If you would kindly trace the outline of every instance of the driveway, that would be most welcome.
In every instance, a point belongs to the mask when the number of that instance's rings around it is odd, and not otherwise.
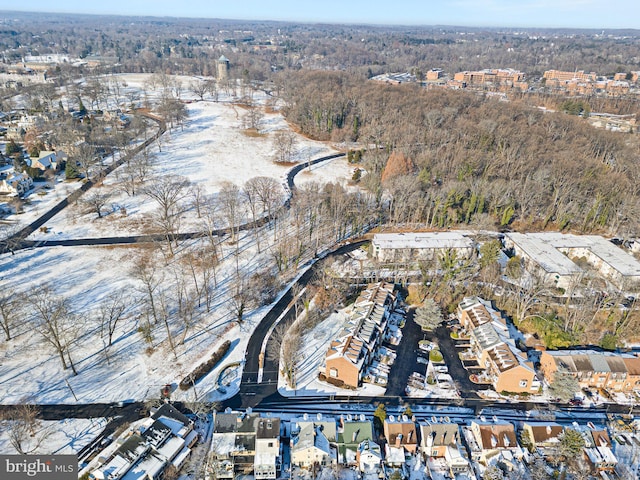
[[[405,395],[405,389],[407,385],[409,377],[415,370],[424,374],[426,369],[425,365],[417,363],[417,357],[418,341],[423,339],[423,334],[420,327],[413,320],[414,310],[408,310],[406,317],[406,323],[402,331],[403,336],[398,346],[388,345],[388,347],[396,351],[397,355],[396,359],[390,370],[389,379],[386,392],[386,396],[401,396]]]
[[[447,365],[451,376],[455,382],[462,398],[478,398],[477,393],[477,385],[469,380],[469,372],[463,366],[458,354],[460,349],[456,348],[456,342],[450,336],[451,331],[446,325],[442,324],[433,332],[430,332],[427,337],[437,342],[440,350]]]

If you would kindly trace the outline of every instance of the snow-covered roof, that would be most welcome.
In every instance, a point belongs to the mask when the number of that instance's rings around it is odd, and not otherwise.
[[[604,463],[611,464],[617,464],[618,460],[609,447],[594,447],[592,448],[585,448],[584,450],[590,461],[594,465],[599,465]]]
[[[164,443],[161,447],[157,448],[157,452],[168,461],[172,461],[180,451],[184,448],[185,444],[184,439],[178,437],[172,436],[169,440]]]
[[[602,237],[593,235],[582,235],[564,234],[557,232],[541,232],[537,233],[506,233],[507,238],[511,239],[517,246],[544,269],[548,272],[563,275],[579,274],[582,270],[560,250],[582,249],[589,250],[590,252],[623,276],[640,276],[640,262],[632,256]]]
[[[164,469],[167,463],[167,461],[161,456],[152,454],[147,456],[143,460],[128,471],[127,474],[122,477],[122,480],[144,480],[148,478],[158,478],[160,474]]]
[[[298,451],[314,447],[322,451],[328,455],[330,455],[331,451],[330,445],[328,439],[323,433],[321,429],[311,423],[303,426],[297,436],[293,441],[293,450]]]
[[[446,232],[423,232],[401,233],[387,233],[375,234],[372,243],[376,248],[385,249],[449,249],[474,248],[474,240],[466,234],[455,231],[448,231]]]
[[[211,451],[212,451],[221,456],[228,455],[236,450],[235,443],[236,433],[214,433],[212,437],[211,447]]]
[[[386,455],[385,461],[389,464],[400,464],[405,463],[405,455],[403,447],[394,447],[387,444]]]
[[[184,447],[176,456],[173,460],[172,463],[176,468],[179,468],[184,462],[191,452],[191,449]]]

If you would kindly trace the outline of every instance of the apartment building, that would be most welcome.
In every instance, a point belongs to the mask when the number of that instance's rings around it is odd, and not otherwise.
[[[567,71],[549,70],[544,72],[543,78],[547,80],[563,82],[570,81],[575,79],[585,81],[597,81],[597,74],[593,72],[586,73],[582,70],[578,71]]]
[[[577,378],[581,388],[601,388],[618,392],[631,392],[635,390],[640,390],[640,358],[629,355],[623,355],[607,352],[598,352],[590,350],[576,350],[572,351],[545,351],[541,353],[540,362],[540,369],[548,383],[553,381],[555,372],[559,371],[566,372]]]
[[[538,275],[547,284],[566,289],[570,288],[579,279],[587,273],[584,269],[576,264],[573,259],[580,259],[585,261],[595,273],[607,279],[618,288],[634,291],[640,289],[640,262],[631,255],[604,238],[596,235],[582,235],[564,234],[556,232],[540,232],[538,233],[509,233],[505,235],[505,246],[514,250],[517,255],[523,258],[527,268]]]
[[[425,261],[436,259],[446,251],[455,252],[458,259],[471,258],[475,251],[475,242],[470,233],[461,231],[448,231],[446,232],[427,232],[393,233],[375,234],[372,243],[372,255],[377,261],[388,263],[401,263]]]
[[[491,307],[490,303],[476,297],[467,297],[458,305],[457,314],[461,325],[466,331],[470,340],[470,347],[480,366],[485,368],[485,376],[491,383],[496,391],[500,392],[523,393],[536,393],[542,385],[538,380],[532,363],[528,361],[526,354],[516,347],[515,340],[511,337],[505,320],[499,313]]]

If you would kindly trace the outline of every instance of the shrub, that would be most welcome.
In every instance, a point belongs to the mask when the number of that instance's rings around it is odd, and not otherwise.
[[[433,362],[441,362],[443,361],[443,357],[440,351],[436,349],[433,349],[429,354],[429,359]]]
[[[222,359],[226,354],[231,346],[231,342],[227,340],[211,355],[210,359],[198,366],[180,382],[179,386],[181,390],[188,390],[198,381],[211,371]]]

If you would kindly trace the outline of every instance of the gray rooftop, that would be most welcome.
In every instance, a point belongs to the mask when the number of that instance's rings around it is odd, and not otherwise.
[[[429,249],[452,248],[473,248],[474,244],[474,240],[464,233],[455,231],[448,231],[446,232],[424,232],[377,234],[374,235],[373,244],[383,249]]]
[[[505,235],[530,257],[536,261],[546,272],[568,275],[580,273],[581,269],[560,250],[584,249],[589,251],[595,256],[618,272],[623,276],[640,276],[640,262],[632,256],[603,237],[592,235],[582,235],[564,234],[556,232],[540,232],[538,233],[509,233]]]

